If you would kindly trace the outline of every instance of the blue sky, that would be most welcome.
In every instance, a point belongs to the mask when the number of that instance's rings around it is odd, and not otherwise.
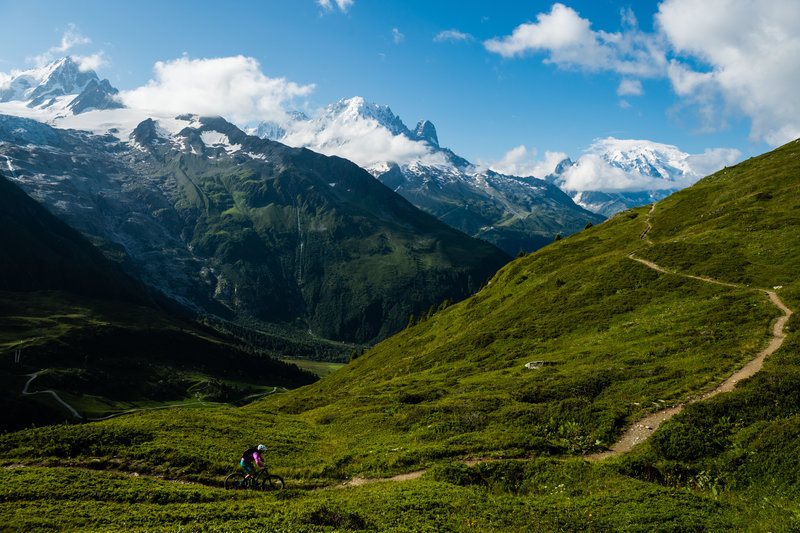
[[[800,5],[794,0],[749,1],[745,0],[678,0],[622,2],[610,0],[552,2],[371,0],[272,0],[245,2],[168,1],[108,2],[84,0],[80,2],[0,2],[0,72],[32,68],[38,58],[69,54],[92,59],[99,74],[123,91],[134,91],[155,78],[155,63],[241,56],[254,59],[266,79],[282,78],[302,89],[275,93],[280,105],[310,111],[343,98],[359,95],[379,104],[387,104],[411,127],[423,117],[436,125],[441,143],[473,161],[498,161],[523,144],[522,158],[541,159],[548,150],[578,156],[597,139],[609,137],[643,139],[675,145],[683,151],[698,154],[710,148],[733,148],[744,158],[800,135]]]

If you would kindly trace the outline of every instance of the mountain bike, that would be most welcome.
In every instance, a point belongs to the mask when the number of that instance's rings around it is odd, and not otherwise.
[[[242,490],[249,489],[259,491],[265,491],[280,490],[284,488],[284,481],[282,477],[269,473],[267,467],[256,470],[250,478],[246,479],[246,474],[242,471],[237,471],[230,474],[225,478],[224,485],[225,489]]]

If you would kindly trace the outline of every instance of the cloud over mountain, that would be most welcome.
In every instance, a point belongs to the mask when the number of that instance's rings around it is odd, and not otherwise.
[[[119,94],[125,105],[134,108],[178,114],[187,112],[209,115],[221,115],[238,122],[246,123],[255,120],[282,120],[286,117],[285,105],[294,98],[308,95],[315,85],[300,85],[282,78],[269,78],[262,73],[259,64],[254,58],[240,56],[206,59],[191,59],[184,57],[166,62],[158,61],[154,67],[155,77],[146,85],[130,91],[124,91]]]
[[[607,138],[596,140],[574,164],[566,168],[560,177],[560,185],[564,190],[579,191],[627,192],[667,190],[677,190],[691,185],[703,177],[735,162],[742,155],[738,150],[725,148],[706,149],[702,154],[686,154],[674,146],[645,140]]]

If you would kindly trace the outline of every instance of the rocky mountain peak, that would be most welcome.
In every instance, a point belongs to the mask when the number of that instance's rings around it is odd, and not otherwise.
[[[164,134],[160,129],[156,121],[151,118],[148,118],[140,123],[132,132],[130,138],[132,142],[144,148],[144,147],[149,148],[165,142]]]
[[[57,103],[57,98],[69,95],[79,95],[63,107],[76,114],[93,109],[110,109],[124,107],[116,98],[117,89],[113,88],[108,80],[101,80],[93,70],[82,70],[79,64],[72,58],[68,56],[51,62],[43,66],[19,72],[13,72],[10,78],[0,89],[0,102],[17,101],[26,102],[28,107],[49,108]]]
[[[72,94],[81,93],[91,81],[99,81],[95,72],[91,70],[81,71],[78,64],[71,57],[64,57],[43,67],[43,79],[27,96],[30,100],[28,107],[37,107],[56,97]]]
[[[412,136],[408,128],[397,115],[395,115],[387,105],[379,105],[368,101],[362,97],[358,96],[346,99],[342,99],[326,108],[324,115],[330,119],[339,120],[346,122],[351,122],[360,119],[373,119],[386,128],[394,135],[404,134],[410,138]]]
[[[419,121],[413,133],[413,139],[415,140],[426,141],[437,147],[439,146],[437,133],[434,124],[427,120]]]
[[[75,115],[94,109],[113,109],[125,107],[115,98],[119,91],[116,88],[112,87],[107,79],[100,81],[96,79],[92,79],[83,90],[67,107],[73,111]]]

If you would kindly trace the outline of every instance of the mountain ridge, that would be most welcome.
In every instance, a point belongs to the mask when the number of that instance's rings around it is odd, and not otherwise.
[[[118,92],[107,79],[100,80],[94,70],[84,70],[69,55],[40,67],[14,73],[6,83],[6,87],[0,87],[0,102],[20,101],[25,103],[26,107],[43,109],[50,108],[67,110],[76,115],[91,109],[114,109],[124,107],[116,98]],[[69,97],[64,101],[64,97]]]
[[[787,320],[783,346],[765,360],[763,369],[728,392],[688,405],[632,451],[597,464],[585,458],[610,446],[630,424],[669,405],[710,392],[772,341],[777,310],[756,288],[775,290],[791,308],[799,305],[800,224],[800,142],[795,142],[717,173],[651,207],[637,207],[507,264],[471,299],[440,308],[313,385],[241,408],[151,412],[97,424],[30,429],[0,436],[0,457],[9,464],[96,465],[103,461],[126,472],[154,472],[217,486],[232,467],[231,458],[257,434],[269,435],[268,466],[293,484],[290,496],[236,493],[228,499],[216,489],[191,487],[200,497],[126,478],[124,487],[108,473],[57,469],[3,471],[2,478],[31,509],[14,515],[28,524],[42,524],[41,511],[53,505],[23,484],[46,475],[69,502],[130,500],[132,490],[156,486],[160,491],[157,505],[142,498],[132,516],[144,523],[180,527],[188,518],[226,528],[299,529],[332,528],[533,530],[781,529],[796,524],[795,507],[800,498],[796,446],[800,432],[800,344],[797,314]],[[64,511],[69,524],[77,528],[91,520],[122,527],[123,521],[82,505],[79,512]],[[262,510],[266,498],[276,511],[233,522],[245,504]],[[94,496],[74,489],[75,479],[112,488]],[[167,500],[193,504],[178,519],[161,508]],[[658,271],[631,259],[631,253],[668,271]],[[342,480],[386,479],[359,487]],[[103,442],[89,452],[80,447],[85,442]],[[347,490],[311,490],[345,486]]]
[[[420,208],[459,230],[497,245],[511,256],[523,251],[532,251],[552,241],[557,234],[569,234],[581,229],[589,222],[598,224],[603,218],[578,206],[557,188],[543,180],[531,177],[521,178],[479,168],[447,148],[441,148],[435,126],[428,120],[420,120],[413,132],[388,107],[368,102],[363,97],[352,97],[328,106],[312,119],[305,117],[278,126],[263,124],[256,132],[293,145],[305,146],[327,154],[350,156],[379,180]],[[385,152],[363,154],[360,144],[369,145],[373,141]],[[379,140],[368,141],[365,131]]]
[[[280,321],[304,333],[308,328],[323,338],[363,342],[384,337],[402,327],[411,315],[447,299],[460,299],[477,289],[508,257],[489,244],[476,241],[421,212],[351,162],[249,136],[224,119],[184,115],[163,127],[159,121],[145,120],[134,129],[128,145],[110,135],[98,136],[53,129],[25,119],[3,118],[8,139],[40,139],[43,145],[4,144],[0,153],[17,173],[17,182],[98,243],[129,270],[183,304],[230,320],[242,314],[269,322]]]

